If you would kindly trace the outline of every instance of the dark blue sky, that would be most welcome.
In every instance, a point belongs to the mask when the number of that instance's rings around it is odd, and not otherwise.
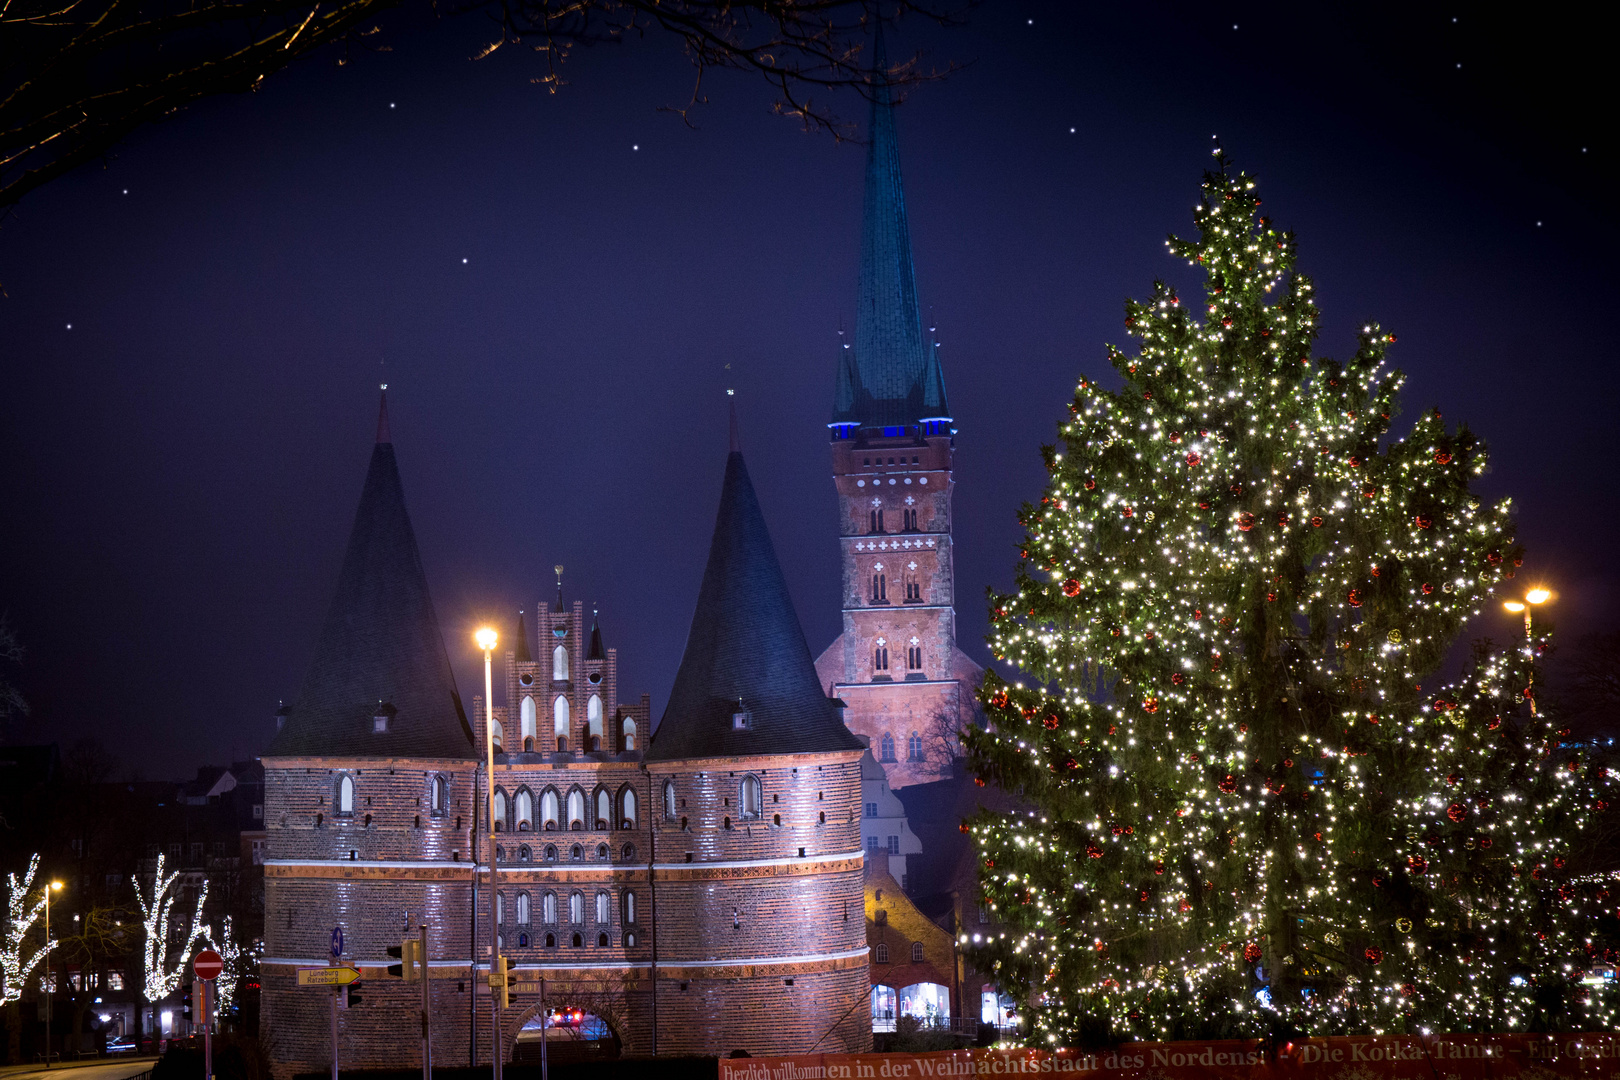
[[[665,41],[580,51],[555,97],[531,83],[540,61],[509,49],[475,64],[479,16],[440,21],[402,13],[387,25],[392,49],[336,68],[329,53],[269,80],[257,95],[212,100],[134,136],[112,159],[34,193],[0,227],[0,507],[0,603],[30,651],[20,678],[36,712],[9,734],[20,742],[100,735],[150,777],[261,748],[279,699],[295,697],[327,605],[368,458],[378,382],[386,381],[409,506],[464,697],[481,685],[471,629],[550,595],[552,563],[567,565],[567,595],[598,604],[630,697],[648,689],[661,712],[690,621],[724,463],[724,388],[738,389],[745,451],[813,650],[838,632],[834,499],[825,434],[840,322],[853,322],[863,152],[770,115],[770,89],[740,76],[715,78],[695,132],[656,107],[683,101],[691,71]],[[970,67],[911,96],[898,118],[924,318],[937,327],[958,428],[959,637],[983,660],[984,587],[1011,581],[1019,502],[1039,496],[1040,457],[1079,375],[1107,377],[1102,343],[1124,343],[1121,303],[1160,276],[1195,284],[1164,252],[1164,234],[1186,230],[1213,134],[1259,181],[1274,220],[1296,230],[1325,315],[1320,353],[1348,355],[1356,325],[1375,319],[1397,334],[1408,418],[1432,404],[1484,434],[1494,454],[1485,492],[1515,494],[1531,570],[1560,589],[1556,617],[1566,637],[1616,624],[1614,417],[1616,409],[1611,122],[1587,87],[1603,28],[1503,21],[1444,7],[1368,7],[1351,16],[1258,5],[1143,4],[1116,11],[1002,0],[979,7],[964,30],[897,35]],[[1493,614],[1479,632],[1512,630]]]

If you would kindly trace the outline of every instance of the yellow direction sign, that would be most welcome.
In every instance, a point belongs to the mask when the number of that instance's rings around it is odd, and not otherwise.
[[[333,966],[329,967],[299,968],[298,973],[298,986],[327,986],[346,985],[359,980],[361,976],[358,969],[348,966]]]

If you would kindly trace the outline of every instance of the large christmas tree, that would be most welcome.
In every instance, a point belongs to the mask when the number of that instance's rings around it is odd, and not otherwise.
[[[1465,624],[1508,594],[1520,556],[1507,501],[1485,506],[1469,489],[1486,462],[1480,440],[1429,409],[1404,436],[1389,435],[1402,378],[1385,363],[1394,335],[1368,324],[1346,363],[1312,356],[1319,318],[1310,281],[1295,270],[1295,238],[1262,216],[1253,180],[1220,164],[1206,176],[1195,215],[1199,238],[1168,243],[1206,278],[1201,312],[1165,283],[1125,310],[1135,353],[1110,349],[1118,390],[1081,380],[1057,445],[1044,450],[1051,480],[1039,505],[1024,508],[1025,541],[1014,593],[992,597],[992,650],[1028,676],[1014,686],[990,674],[983,694],[993,728],[966,736],[979,777],[1021,795],[1029,811],[973,821],[986,903],[1005,928],[980,950],[979,963],[1030,1004],[1035,1045],[1118,1039],[1611,1026],[1612,1002],[1579,982],[1602,952],[1588,939],[1604,886],[1570,881],[1565,863],[1599,801],[1600,771],[1533,704],[1541,637],[1498,652],[1483,642],[1449,683],[1437,675]]]

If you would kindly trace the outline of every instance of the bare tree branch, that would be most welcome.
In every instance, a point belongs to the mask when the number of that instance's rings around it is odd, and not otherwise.
[[[399,4],[398,0],[72,0],[3,0],[0,4],[0,208],[14,205],[27,193],[84,163],[103,157],[133,130],[210,95],[251,90],[294,60],[332,43],[367,48],[362,24]],[[479,58],[506,44],[523,44],[544,56],[545,72],[534,80],[554,91],[562,84],[560,67],[576,44],[619,42],[654,32],[678,37],[696,71],[691,98],[669,109],[691,124],[691,110],[703,102],[704,74],[714,68],[753,72],[774,88],[777,112],[800,120],[806,128],[846,138],[851,128],[816,94],[851,87],[864,96],[896,92],[955,69],[922,69],[917,56],[895,64],[877,61],[865,45],[875,18],[913,14],[945,26],[957,22],[975,0],[464,0],[450,12],[486,11],[498,29]]]

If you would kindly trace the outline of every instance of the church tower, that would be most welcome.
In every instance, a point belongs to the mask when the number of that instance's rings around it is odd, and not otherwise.
[[[843,632],[817,660],[817,672],[830,695],[844,701],[846,725],[865,737],[894,787],[940,779],[950,771],[943,736],[971,720],[981,668],[956,647],[952,523],[954,428],[937,353],[924,336],[917,295],[892,104],[888,91],[880,88],[872,102],[865,183],[862,250],[854,341],[840,347],[830,431],[834,480],[839,499]],[[875,42],[874,65],[886,64],[881,26]]]

